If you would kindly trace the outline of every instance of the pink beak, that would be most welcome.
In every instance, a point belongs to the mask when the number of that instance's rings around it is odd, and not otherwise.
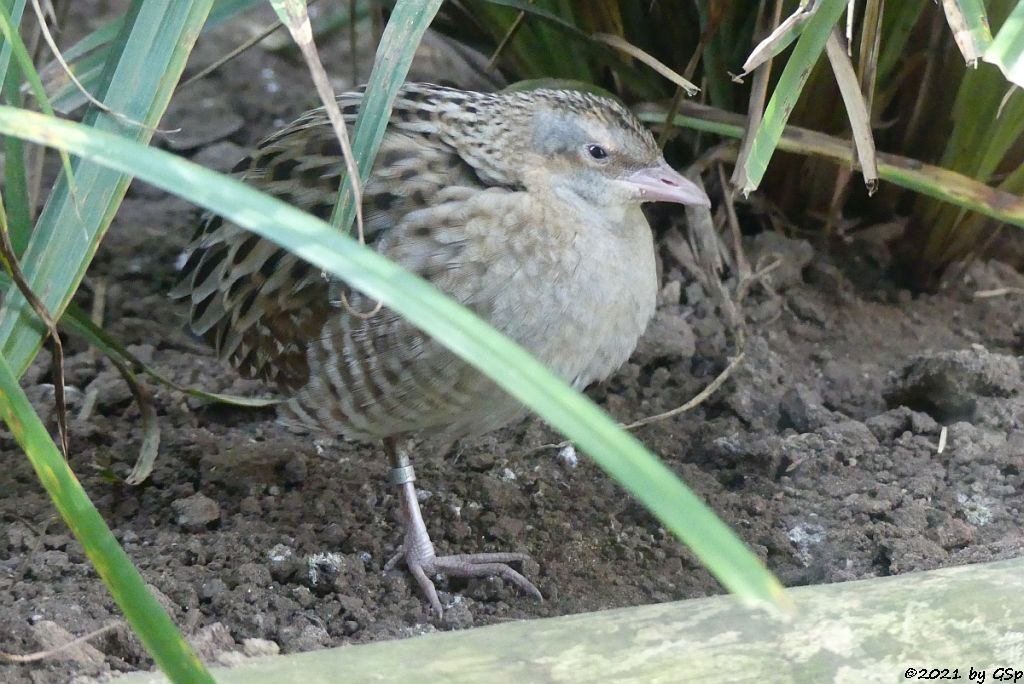
[[[660,201],[707,207],[711,206],[709,198],[701,188],[671,168],[662,158],[657,165],[639,170],[626,177],[623,182],[635,191],[643,202]]]

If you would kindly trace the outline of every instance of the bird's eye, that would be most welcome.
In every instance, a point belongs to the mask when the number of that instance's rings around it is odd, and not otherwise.
[[[588,144],[586,147],[587,152],[591,158],[600,161],[606,160],[608,156],[607,151],[601,146],[594,144]]]

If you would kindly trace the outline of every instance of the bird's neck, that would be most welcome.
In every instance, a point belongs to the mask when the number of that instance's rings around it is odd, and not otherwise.
[[[617,233],[623,224],[631,221],[631,210],[639,211],[639,207],[620,203],[598,204],[581,196],[567,186],[543,182],[533,183],[528,176],[526,190],[549,206],[558,207],[563,215],[570,214],[577,221],[596,227],[603,227]]]

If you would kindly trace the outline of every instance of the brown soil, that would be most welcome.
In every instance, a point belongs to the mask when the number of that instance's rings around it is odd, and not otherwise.
[[[722,590],[685,549],[591,462],[535,447],[560,439],[535,418],[444,454],[419,454],[417,466],[426,521],[441,552],[526,551],[535,559],[525,567],[546,598],[538,603],[493,580],[438,581],[447,612],[435,621],[406,573],[381,571],[399,539],[393,491],[385,484],[385,462],[377,446],[295,436],[275,424],[272,411],[211,407],[150,384],[164,433],[160,457],[149,481],[134,489],[109,477],[128,473],[141,437],[138,408],[109,362],[72,341],[66,365],[73,417],[95,399],[89,415],[71,420],[72,466],[115,534],[177,621],[211,662],[239,652],[295,651],[409,636],[418,633],[709,595]],[[976,264],[942,293],[915,295],[896,286],[885,245],[868,239],[821,247],[763,232],[745,239],[751,261],[772,253],[785,259],[767,288],[756,286],[744,305],[750,333],[746,362],[718,393],[691,413],[642,429],[637,434],[731,526],[787,585],[833,582],[991,560],[1021,553],[1024,402],[1019,361],[1024,304],[1017,295],[976,299],[975,292],[996,287],[1024,287],[1024,277],[997,264]],[[185,203],[135,184],[89,272],[91,285],[105,284],[107,330],[177,382],[235,394],[256,392],[183,332],[184,308],[165,296],[196,215]],[[0,438],[7,472],[0,486],[0,645],[8,654],[40,650],[60,627],[77,636],[118,619],[118,611],[8,434]],[[659,314],[632,362],[589,394],[620,420],[632,420],[673,408],[696,394],[726,365],[734,349],[719,311],[666,247],[679,216],[668,215],[659,230],[664,290]],[[163,144],[220,169],[231,165],[244,147],[312,102],[303,71],[291,56],[252,50],[203,84],[183,92],[164,125],[185,130]],[[44,682],[153,666],[137,642],[122,629],[100,638],[89,648],[32,665],[0,665],[0,681]],[[23,381],[39,410],[50,417],[49,355],[44,352]],[[206,64],[225,44],[203,41],[193,63]],[[937,450],[942,425],[949,427],[945,451]]]

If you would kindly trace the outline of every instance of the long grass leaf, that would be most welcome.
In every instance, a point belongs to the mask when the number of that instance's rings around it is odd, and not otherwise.
[[[400,87],[405,80],[414,55],[423,36],[444,0],[399,0],[395,6],[381,39],[354,129],[352,148],[362,185],[368,178],[390,117],[394,100]],[[332,213],[330,224],[348,233],[356,216],[356,196],[346,174],[341,183],[337,202]]]
[[[746,171],[747,184],[743,187],[743,193],[749,193],[759,186],[784,128],[811,71],[821,55],[829,35],[847,6],[845,0],[820,0],[817,11],[806,23],[781,75],[775,90],[768,104],[763,118],[751,142]]]
[[[120,54],[108,64],[105,77],[109,83],[131,84],[131,87],[108,87],[101,97],[106,106],[133,120],[143,122],[147,128],[129,127],[116,118],[94,109],[87,113],[85,121],[100,130],[116,131],[139,140],[148,140],[152,134],[151,128],[161,117],[193,44],[209,11],[211,0],[196,0],[190,3],[137,2],[123,33]],[[79,162],[74,166],[75,194],[63,177],[55,186],[38,221],[23,259],[23,269],[31,287],[54,318],[59,318],[78,285],[130,182],[128,176],[94,164]],[[21,295],[13,292],[0,309],[0,348],[17,375],[23,373],[41,344],[43,331]]]
[[[29,190],[28,175],[26,164],[25,147],[21,140],[11,137],[4,137],[4,207],[6,211],[11,243],[18,258],[24,251],[32,233],[32,213],[30,205],[31,197]],[[22,98],[18,86],[20,81],[14,77],[14,72],[8,72],[3,84],[4,103],[18,108],[22,106]]]
[[[726,588],[744,597],[785,604],[780,584],[735,536],[671,471],[589,400],[554,375],[522,349],[424,281],[327,224],[272,197],[175,156],[111,134],[24,111],[0,107],[0,132],[63,148],[93,162],[128,173],[193,202],[282,245],[310,263],[345,280],[354,287],[385,304],[475,366],[577,444],[656,515],[666,527],[686,543]]]
[[[945,246],[945,252],[938,255],[942,263],[975,252],[980,244],[990,243],[1002,226],[992,226],[993,220],[981,214],[976,213],[967,216],[961,221]],[[1024,196],[1024,166],[1019,166],[998,184],[998,188],[1002,191],[1018,197]]]
[[[954,39],[969,67],[974,67],[993,41],[986,12],[981,0],[941,0],[946,15],[947,21],[954,35]]]
[[[13,26],[20,26],[27,0],[15,0],[12,2],[7,1],[2,3],[7,10]],[[4,40],[0,46],[0,82],[7,77],[12,51],[12,45],[10,41]]]
[[[117,38],[123,28],[126,15],[121,15],[107,22],[62,52],[65,59],[71,64],[72,70],[87,92],[95,92],[100,85],[103,71],[102,67],[109,59]],[[58,63],[50,62],[41,71],[47,90],[51,94],[54,110],[69,114],[88,102],[79,88],[72,83]],[[264,4],[266,0],[215,0],[202,30],[206,33],[233,19],[238,15]]]
[[[1015,8],[1003,24],[989,47],[985,52],[983,59],[987,62],[996,65],[1003,73],[1008,80],[1020,87],[1024,87],[1024,1],[1019,1]]]
[[[4,6],[0,3],[0,30],[5,40],[5,45],[10,45],[15,62],[22,77],[28,84],[41,110],[53,117],[54,111],[38,73],[25,45],[20,36],[12,17]],[[70,184],[72,180],[71,162],[67,154],[62,152],[61,158],[66,179]]]

